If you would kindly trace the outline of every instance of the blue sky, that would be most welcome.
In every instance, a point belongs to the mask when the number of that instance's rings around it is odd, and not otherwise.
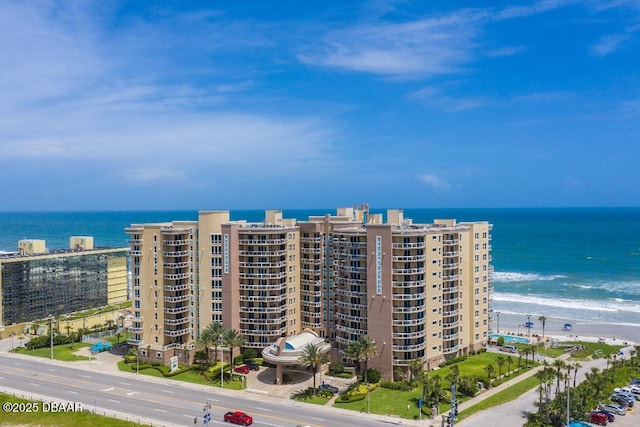
[[[484,1],[235,1],[167,2],[39,1],[19,2],[0,0],[0,181],[0,210],[324,208],[365,202],[374,207],[640,206],[640,4],[637,0],[488,2]]]

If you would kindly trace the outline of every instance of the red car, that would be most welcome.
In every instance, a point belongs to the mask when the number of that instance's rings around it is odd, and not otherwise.
[[[233,369],[234,372],[244,374],[248,374],[250,371],[249,367],[245,365],[241,365],[243,366],[239,366]]]
[[[228,411],[224,416],[224,422],[230,422],[236,424],[247,426],[251,425],[253,422],[253,418],[247,414],[243,412],[239,411]]]
[[[603,413],[598,412],[594,412],[590,414],[590,419],[591,423],[597,424],[602,426],[606,426],[608,422],[608,417]]]

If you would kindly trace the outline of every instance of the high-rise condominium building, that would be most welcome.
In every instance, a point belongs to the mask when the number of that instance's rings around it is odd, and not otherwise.
[[[399,210],[388,210],[386,223],[380,214],[370,214],[367,205],[360,208],[339,208],[336,215],[312,216],[306,221],[283,219],[281,211],[267,211],[263,222],[230,221],[229,211],[202,211],[197,221],[131,225],[126,231],[130,236],[133,273],[134,343],[155,353],[150,356],[165,360],[177,352],[186,361],[200,330],[215,321],[239,331],[246,339],[246,347],[265,348],[283,336],[295,335],[309,328],[333,344],[335,358],[344,357],[344,349],[361,335],[368,335],[376,342],[378,353],[368,364],[378,369],[388,378],[406,369],[412,360],[421,359],[428,369],[447,359],[481,347],[488,341],[489,320],[490,226],[487,222],[458,223],[454,220],[436,220],[430,224],[414,224]]]
[[[70,248],[47,251],[45,240],[26,239],[18,242],[18,252],[0,255],[0,326],[32,321],[50,316],[55,316],[127,301],[127,268],[126,248],[94,248],[92,236],[70,237]]]

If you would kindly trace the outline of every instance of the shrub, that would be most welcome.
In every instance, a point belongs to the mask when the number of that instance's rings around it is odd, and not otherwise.
[[[409,391],[413,388],[408,382],[404,381],[395,382],[389,381],[384,381],[380,382],[380,387],[386,388],[388,389],[404,391]]]
[[[243,356],[242,354],[235,357],[234,356],[234,361],[235,365],[238,365],[243,363],[244,361]]]
[[[242,352],[242,357],[244,362],[250,362],[254,359],[258,357],[258,352],[253,348],[247,348]]]
[[[288,384],[292,382],[292,378],[291,378],[290,374],[286,373],[283,373],[282,376],[282,380],[284,384]]]
[[[330,373],[332,372],[327,372],[327,375],[340,378],[352,378],[353,374],[350,372],[343,372],[338,374]]]
[[[366,372],[368,374],[366,375],[368,383],[378,383],[381,379],[381,374],[378,370],[373,368],[369,368]]]
[[[505,337],[501,335],[501,336],[498,337],[497,341],[497,345],[501,347],[503,346],[505,341]]]
[[[344,372],[344,365],[339,361],[332,361],[329,366],[329,372],[333,374],[339,374]]]

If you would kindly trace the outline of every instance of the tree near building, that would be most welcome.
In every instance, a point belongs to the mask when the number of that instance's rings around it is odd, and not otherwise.
[[[316,393],[316,375],[319,370],[323,364],[328,363],[330,360],[328,355],[320,351],[316,345],[312,344],[308,344],[304,349],[302,354],[298,360],[301,365],[311,368],[313,372],[313,390],[314,396]]]
[[[538,317],[538,319],[541,323],[542,327],[542,335],[544,339],[545,333],[545,327],[547,318],[544,316],[542,315]]]
[[[368,383],[367,377],[368,361],[371,358],[377,355],[377,347],[375,341],[367,335],[362,335],[357,340],[350,343],[345,351],[346,357],[355,361],[358,363],[358,367],[360,370],[362,364],[364,364],[363,378],[365,383]]]
[[[235,362],[233,356],[235,347],[241,348],[245,344],[245,340],[243,336],[236,330],[232,329],[225,329],[222,334],[223,338],[223,343],[229,348],[230,352],[230,357],[232,366],[235,366]]]

